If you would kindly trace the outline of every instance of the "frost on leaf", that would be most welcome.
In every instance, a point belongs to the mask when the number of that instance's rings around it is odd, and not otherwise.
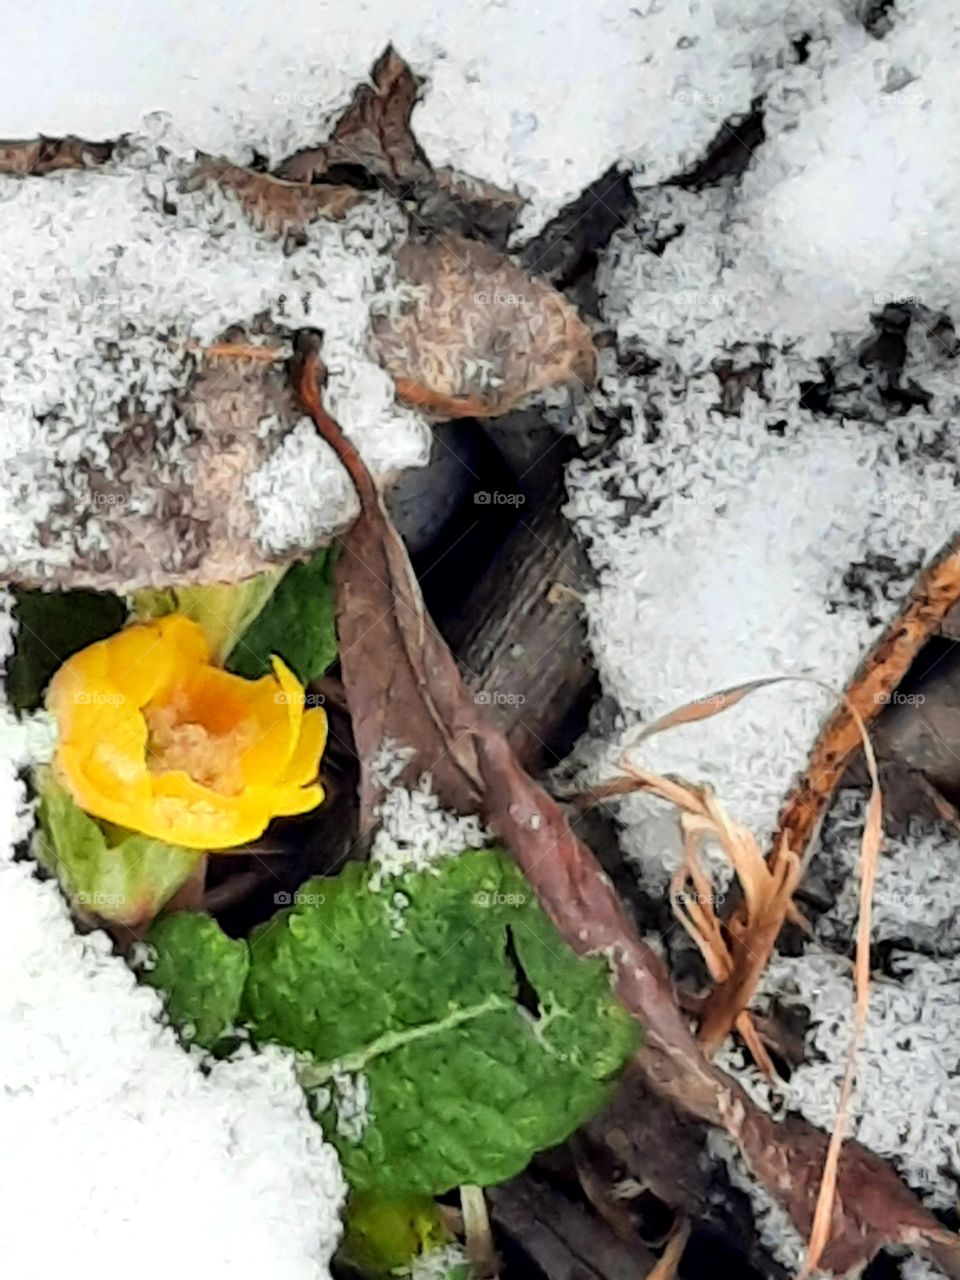
[[[186,189],[191,190],[208,183],[214,183],[235,196],[256,228],[276,237],[287,235],[302,237],[308,223],[317,217],[323,216],[336,220],[342,218],[359,198],[358,192],[346,186],[315,186],[305,183],[286,181],[248,168],[240,167],[222,159],[206,155],[200,157],[195,170],[186,183]]]
[[[595,354],[589,330],[566,299],[549,285],[534,280],[499,252],[476,241],[449,236],[419,244],[409,242],[396,253],[399,280],[413,288],[409,307],[374,318],[374,344],[377,355],[396,383],[399,399],[430,414],[446,417],[500,416],[529,395],[552,386],[575,382],[591,384],[595,374]]]

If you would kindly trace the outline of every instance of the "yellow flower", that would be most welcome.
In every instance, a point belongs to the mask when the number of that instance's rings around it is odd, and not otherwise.
[[[324,791],[315,779],[326,738],[326,717],[322,708],[304,709],[304,688],[279,658],[272,658],[273,674],[250,682],[211,664],[209,646],[200,625],[175,613],[146,624],[132,626],[75,654],[62,665],[49,685],[47,703],[59,727],[54,766],[56,776],[83,810],[94,816],[172,844],[209,851],[229,849],[260,836],[273,816],[305,813],[320,803]]]

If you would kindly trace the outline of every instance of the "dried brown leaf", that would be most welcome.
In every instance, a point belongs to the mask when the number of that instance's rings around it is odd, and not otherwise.
[[[374,318],[373,332],[374,353],[394,379],[400,398],[438,417],[476,416],[493,417],[506,413],[525,397],[551,386],[575,381],[588,384],[594,380],[596,358],[590,332],[569,302],[548,284],[532,279],[504,255],[481,242],[451,236],[422,243],[408,242],[397,253],[398,278],[415,288],[412,298],[405,308]]]
[[[174,438],[173,428],[131,401],[121,429],[106,436],[108,455],[102,464],[92,460],[78,468],[78,483],[87,485],[89,502],[76,502],[70,539],[59,535],[64,560],[54,571],[20,562],[15,578],[24,585],[66,589],[84,587],[123,593],[146,587],[167,587],[200,582],[237,582],[295,558],[306,551],[292,546],[287,554],[273,555],[262,547],[257,510],[248,495],[248,480],[281,446],[302,416],[280,356],[278,334],[252,337],[239,329],[208,349],[195,348],[184,363],[183,388],[170,398],[188,428],[186,444]],[[97,536],[93,540],[86,531],[89,519],[96,519]],[[270,421],[268,432],[258,433],[258,423]],[[171,468],[169,460],[174,444],[177,464]]]
[[[281,177],[304,183],[316,182],[335,167],[360,168],[393,188],[402,188],[416,181],[431,169],[411,130],[410,121],[421,83],[401,57],[389,45],[372,69],[372,85],[361,85],[355,91],[352,101],[338,122],[328,142],[293,155],[279,167]]]
[[[359,191],[347,186],[315,186],[302,182],[287,181],[243,167],[239,167],[223,159],[203,154],[190,177],[185,180],[184,189],[189,191],[210,182],[235,195],[254,226],[278,238],[290,234],[302,236],[307,225],[318,216],[338,220],[361,198]]]
[[[57,138],[40,137],[36,139],[0,141],[0,173],[19,177],[40,176],[56,171],[92,168],[105,164],[112,158],[117,144],[113,141],[93,142],[72,136]]]
[[[389,523],[373,481],[358,454],[322,407],[316,378],[320,368],[315,338],[303,342],[295,378],[302,403],[357,485],[362,511],[356,527],[345,536],[338,578],[338,615],[344,683],[356,724],[366,815],[381,785],[374,768],[375,756],[387,738],[414,748],[407,776],[429,769],[442,804],[481,813],[516,860],[544,909],[574,950],[581,954],[602,953],[610,957],[615,991],[624,1004],[645,1026],[645,1043],[637,1061],[652,1089],[689,1115],[724,1129],[734,1140],[756,1177],[787,1211],[799,1233],[810,1233],[828,1138],[795,1116],[779,1124],[754,1104],[734,1080],[707,1059],[693,1037],[661,960],[638,936],[620,900],[590,852],[575,835],[559,805],[519,767],[505,738],[471,699],[448,652],[426,616],[408,557]],[[951,1276],[960,1279],[960,1248],[956,1237],[927,1213],[888,1165],[852,1141],[839,1150],[833,1230],[820,1264],[839,1275],[861,1266],[885,1246],[904,1245],[924,1250]]]
[[[465,811],[476,811],[480,801],[481,786],[472,731],[475,709],[462,684],[454,659],[424,612],[419,590],[411,575],[406,550],[388,518],[377,488],[354,446],[343,436],[323,407],[317,384],[321,368],[316,347],[303,339],[297,383],[303,403],[349,473],[361,502],[361,515],[341,538],[337,569],[338,633],[344,685],[352,714],[357,753],[362,763],[361,796],[361,827],[370,827],[383,788],[372,764],[386,744],[416,744],[422,757],[409,774],[412,780],[424,766],[442,774],[453,804]]]

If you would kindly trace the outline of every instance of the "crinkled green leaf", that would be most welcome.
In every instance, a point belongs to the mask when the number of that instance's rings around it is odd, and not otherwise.
[[[514,863],[497,851],[480,851],[447,860],[437,869],[396,878],[374,891],[369,868],[355,863],[335,878],[315,878],[302,887],[294,904],[251,936],[251,967],[244,997],[244,1017],[256,1039],[289,1045],[303,1053],[302,1081],[331,1095],[316,1105],[353,1188],[390,1196],[414,1191],[433,1196],[462,1183],[493,1185],[519,1172],[535,1152],[560,1142],[606,1102],[614,1075],[637,1047],[637,1025],[614,999],[606,960],[577,958],[542,912]],[[369,1120],[359,1136],[343,1123],[346,1107],[338,1080],[359,1073],[369,1086]]]
[[[345,1234],[341,1249],[342,1258],[366,1275],[377,1277],[393,1272],[422,1254],[433,1250],[453,1239],[445,1226],[437,1203],[429,1196],[415,1194],[390,1199],[363,1192],[352,1192],[348,1202],[344,1222]]]
[[[13,656],[7,678],[7,691],[10,702],[17,711],[34,710],[41,704],[44,689],[57,668],[69,657],[81,649],[114,633],[123,626],[127,612],[126,603],[115,595],[90,591],[51,592],[20,590],[15,593],[13,615],[19,623]]]
[[[38,859],[58,879],[73,906],[108,920],[133,925],[153,917],[190,876],[202,854],[100,823],[82,811],[48,770],[41,770],[37,777],[40,829],[34,845]]]
[[[137,620],[146,620],[177,612],[189,617],[202,627],[210,645],[214,663],[222,663],[241,637],[267,605],[281,579],[282,569],[263,573],[241,582],[179,587],[161,590],[145,589],[135,592],[132,598]]]
[[[335,659],[337,651],[333,573],[336,551],[325,547],[308,562],[291,566],[284,575],[267,605],[242,636],[230,653],[226,663],[227,669],[248,679],[254,679],[270,672],[270,656],[278,654],[304,684],[321,677]]]
[[[162,917],[153,923],[145,939],[155,954],[155,964],[144,972],[144,980],[164,993],[168,1017],[184,1039],[211,1049],[236,1023],[249,964],[249,952],[245,941],[230,939],[211,916],[189,912],[180,912]]]

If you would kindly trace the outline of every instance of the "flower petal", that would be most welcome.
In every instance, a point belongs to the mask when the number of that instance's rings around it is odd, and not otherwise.
[[[323,708],[317,707],[306,711],[302,720],[299,739],[285,771],[278,781],[281,785],[302,786],[315,780],[319,771],[319,763],[326,743],[328,727],[327,717]]]

